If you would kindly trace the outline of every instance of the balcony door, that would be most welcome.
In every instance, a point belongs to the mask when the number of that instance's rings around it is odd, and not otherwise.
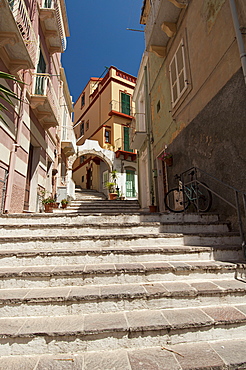
[[[126,170],[126,197],[129,198],[134,197],[136,196],[135,185],[135,171],[131,170]]]
[[[130,140],[129,131],[129,127],[124,127],[124,151],[133,152],[132,148],[131,150],[130,147]]]
[[[44,92],[45,76],[42,74],[46,73],[46,63],[42,53],[40,49],[39,63],[38,61],[37,70],[37,74],[41,74],[36,76],[35,93],[35,95],[44,95]]]
[[[123,113],[129,115],[130,115],[130,95],[129,95],[125,93],[121,92],[121,113]]]

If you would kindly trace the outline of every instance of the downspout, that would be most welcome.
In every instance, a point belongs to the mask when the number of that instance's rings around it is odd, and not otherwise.
[[[14,175],[16,162],[17,150],[20,146],[20,140],[22,131],[23,123],[24,105],[24,101],[26,94],[26,86],[25,81],[26,71],[24,71],[23,74],[23,80],[24,84],[23,89],[21,93],[20,100],[20,105],[19,114],[17,120],[17,127],[16,138],[15,143],[12,144],[12,148],[10,152],[9,167],[9,172],[6,190],[5,202],[4,209],[4,213],[8,213],[9,212],[12,194],[13,186]]]
[[[246,83],[246,55],[243,38],[240,30],[240,26],[238,16],[236,7],[235,0],[229,0],[231,9],[232,17],[236,34],[237,41],[239,50],[242,67],[244,77],[245,85]]]
[[[151,144],[151,134],[150,113],[150,107],[149,94],[148,77],[147,70],[147,66],[145,66],[144,69],[144,74],[145,94],[145,105],[146,121],[147,141],[147,151],[148,167],[148,171],[150,198],[151,205],[152,205],[152,201],[154,198],[154,194],[153,173],[152,159]]]

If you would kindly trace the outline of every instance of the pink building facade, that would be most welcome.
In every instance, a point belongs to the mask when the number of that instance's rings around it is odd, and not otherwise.
[[[69,33],[65,4],[65,0],[0,0],[0,70],[11,74],[24,83],[10,83],[6,80],[1,80],[1,84],[14,90],[20,99],[14,101],[14,106],[8,106],[8,112],[2,112],[3,120],[0,119],[0,204],[1,212],[8,213],[19,213],[25,211],[36,212],[42,209],[40,193],[59,197],[59,190],[63,191],[62,196],[72,196],[73,188],[69,178],[69,156],[76,152],[76,144],[73,135],[71,118],[72,104],[64,70],[61,64],[61,54],[66,50],[66,39]]]

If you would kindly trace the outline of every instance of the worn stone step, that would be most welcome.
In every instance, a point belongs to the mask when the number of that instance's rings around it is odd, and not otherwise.
[[[114,350],[102,350],[86,352],[53,354],[33,356],[34,355],[0,357],[0,369],[14,369],[37,370],[46,369],[59,370],[63,369],[70,370],[110,370],[114,369],[121,370],[150,370],[154,369],[171,370],[180,370],[184,369],[195,370],[199,369],[222,370],[228,369],[233,370],[245,369],[246,359],[246,339],[236,339],[230,340],[207,341],[200,343],[193,343],[169,345],[159,345],[155,347],[146,346],[145,348],[125,348]]]
[[[126,284],[78,286],[43,288],[9,289],[0,289],[0,317],[58,316],[111,312],[130,311],[142,309],[157,309],[178,308],[238,304],[246,303],[245,295],[246,291],[246,283],[235,279],[229,280],[192,280],[188,282],[162,282]]]
[[[62,265],[64,266],[51,265],[4,267],[0,268],[0,289],[16,288],[64,286],[75,285],[100,284],[108,285],[111,284],[144,283],[158,281],[178,281],[200,279],[232,279],[235,275],[236,271],[241,271],[235,263],[231,263],[216,261],[193,261],[179,262],[171,261],[167,262],[163,261],[150,261],[152,262],[120,263],[88,264],[78,265]]]
[[[55,228],[53,224],[32,224],[8,225],[0,226],[0,236],[19,236],[33,235],[31,236],[39,235],[43,236],[50,235],[48,236],[64,235],[68,236],[79,235],[86,235],[129,234],[145,234],[168,233],[182,233],[189,234],[206,232],[209,233],[219,233],[228,232],[228,225],[225,223],[215,223],[205,224],[185,223],[181,224],[177,223],[168,223],[166,224],[157,222],[119,223],[102,223],[93,225],[84,223],[83,224],[79,223],[69,224],[63,223],[57,224]]]
[[[135,235],[131,234],[117,235],[107,235],[63,236],[39,236],[11,237],[13,236],[5,237],[0,237],[0,249],[16,250],[17,249],[48,249],[52,250],[65,248],[69,249],[88,248],[92,247],[95,248],[125,247],[144,246],[159,246],[168,245],[177,246],[184,245],[184,241],[183,234],[162,233],[162,234],[142,234]]]
[[[45,317],[12,318],[0,318],[0,356],[17,355],[44,354],[52,353],[54,355],[66,352],[95,351],[102,349],[107,350],[125,348],[141,348],[145,346],[162,346],[185,343],[202,342],[218,340],[230,340],[233,336],[238,339],[245,339],[246,305],[225,306],[216,306],[193,308],[154,310],[144,310],[77,315],[73,315],[57,317]]]
[[[137,212],[125,215],[121,213],[117,212],[114,214],[109,215],[105,214],[85,214],[87,215],[79,214],[55,213],[49,214],[50,213],[16,214],[0,215],[0,225],[36,224],[52,224],[56,225],[61,223],[66,224],[76,224],[83,223],[87,224],[116,223],[156,222],[171,223],[175,222],[182,223],[211,223],[218,222],[218,215],[214,214],[173,214],[141,212]]]
[[[233,246],[229,245],[225,246],[180,246],[165,245],[161,246],[157,246],[113,247],[98,247],[76,248],[46,249],[35,249],[31,248],[14,250],[8,249],[0,249],[0,266],[22,266],[53,265],[88,264],[113,263],[125,263],[138,262],[161,261],[205,261],[209,260],[230,261],[238,261],[243,260],[243,255],[241,246]]]

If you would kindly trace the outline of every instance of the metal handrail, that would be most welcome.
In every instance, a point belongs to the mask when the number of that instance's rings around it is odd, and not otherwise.
[[[240,207],[240,201],[239,196],[241,195],[242,197],[245,216],[246,216],[246,192],[239,190],[232,186],[225,183],[214,176],[201,169],[197,167],[191,167],[191,168],[181,173],[180,176],[182,182],[184,186],[194,182],[201,185],[208,190],[213,194],[228,204],[236,210],[237,212],[238,223],[239,229],[242,245],[243,252],[245,257],[246,257],[246,243],[244,230],[243,228],[242,215]],[[233,191],[235,196],[235,203],[237,204],[234,204],[229,201],[224,197],[219,194],[214,190],[210,188],[203,183],[197,179],[197,173],[199,172],[220,184]],[[193,170],[194,172],[194,178],[191,179],[191,181],[185,183],[184,179],[185,175],[190,174]]]

